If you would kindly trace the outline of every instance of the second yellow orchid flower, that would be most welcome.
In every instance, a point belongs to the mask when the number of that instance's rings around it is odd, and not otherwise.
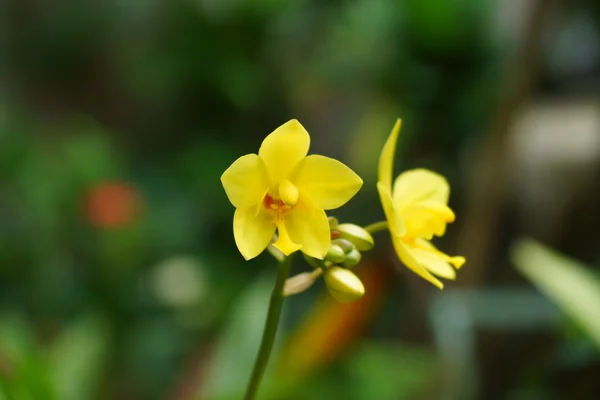
[[[448,279],[456,279],[455,268],[460,268],[465,262],[464,257],[457,256],[451,257],[436,249],[430,241],[434,235],[441,236],[445,233],[447,223],[453,222],[455,218],[453,211],[447,206],[450,190],[448,183],[442,176],[425,169],[415,169],[404,172],[396,178],[392,188],[392,177],[395,149],[402,121],[398,119],[380,155],[377,187],[385,214],[395,251],[402,262],[410,269],[439,288],[443,288],[443,284],[436,276]]]

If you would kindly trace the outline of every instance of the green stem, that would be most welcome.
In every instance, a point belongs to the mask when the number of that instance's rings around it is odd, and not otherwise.
[[[365,227],[364,229],[371,234],[373,234],[381,231],[388,230],[388,222],[386,221],[380,221],[371,224]]]
[[[271,352],[275,339],[284,298],[282,295],[282,290],[290,271],[293,254],[284,258],[279,265],[277,277],[272,293],[260,347],[246,392],[244,400],[253,400],[255,396],[264,373],[266,369]]]

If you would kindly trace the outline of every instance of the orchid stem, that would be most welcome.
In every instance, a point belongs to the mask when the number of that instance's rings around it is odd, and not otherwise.
[[[279,263],[277,277],[271,297],[261,343],[244,399],[249,400],[254,399],[263,376],[267,366],[276,335],[284,298],[282,292],[285,282],[290,272],[293,253],[285,258]]]
[[[388,230],[388,222],[386,221],[380,221],[371,224],[365,227],[364,229],[371,234],[377,233],[381,231]]]

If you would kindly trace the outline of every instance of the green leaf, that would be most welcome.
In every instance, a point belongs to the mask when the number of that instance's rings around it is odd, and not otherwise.
[[[365,341],[357,344],[352,353],[337,363],[337,368],[331,368],[319,372],[301,386],[296,386],[294,393],[302,393],[298,398],[315,400],[336,399],[352,400],[375,399],[411,399],[425,391],[435,375],[436,359],[432,350],[407,344],[386,342]]]
[[[49,359],[51,367],[51,374],[55,386],[57,397],[62,400],[80,400],[95,399],[97,395],[109,348],[109,328],[107,322],[100,316],[89,314],[76,321],[66,328],[53,343],[49,355]]]
[[[268,309],[270,296],[275,280],[275,270],[271,270],[256,279],[248,288],[241,293],[233,308],[230,319],[226,323],[214,349],[207,375],[203,378],[204,386],[198,398],[215,399],[232,399],[241,398],[250,377],[256,356],[257,356]],[[261,398],[271,398],[265,395],[270,391],[270,384],[267,370],[260,389]],[[276,355],[276,345],[272,353]]]
[[[25,320],[19,316],[15,315],[2,315],[0,318],[0,354],[12,363],[18,363],[25,358],[31,353],[35,351],[35,340],[30,328]]]
[[[17,315],[2,315],[0,319],[0,359],[3,363],[4,369],[0,375],[0,387],[4,390],[4,394],[8,399],[25,400],[52,400],[56,399],[49,374],[48,366],[35,340],[32,328],[24,319]]]
[[[522,239],[515,244],[512,253],[512,258],[518,270],[529,279],[585,332],[598,348],[600,348],[600,299],[600,280],[590,269],[580,263],[534,241],[529,239]]]
[[[358,348],[349,365],[353,380],[355,384],[352,399],[383,399],[412,398],[418,391],[423,389],[430,381],[430,377],[433,372],[435,359],[431,351],[421,348],[404,345],[380,343],[365,343]]]

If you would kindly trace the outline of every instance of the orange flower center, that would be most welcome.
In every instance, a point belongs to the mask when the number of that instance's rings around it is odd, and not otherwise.
[[[286,212],[293,208],[293,206],[286,205],[282,200],[278,199],[274,199],[271,195],[267,194],[264,199],[263,203],[265,207],[275,213],[277,220],[281,220]]]

